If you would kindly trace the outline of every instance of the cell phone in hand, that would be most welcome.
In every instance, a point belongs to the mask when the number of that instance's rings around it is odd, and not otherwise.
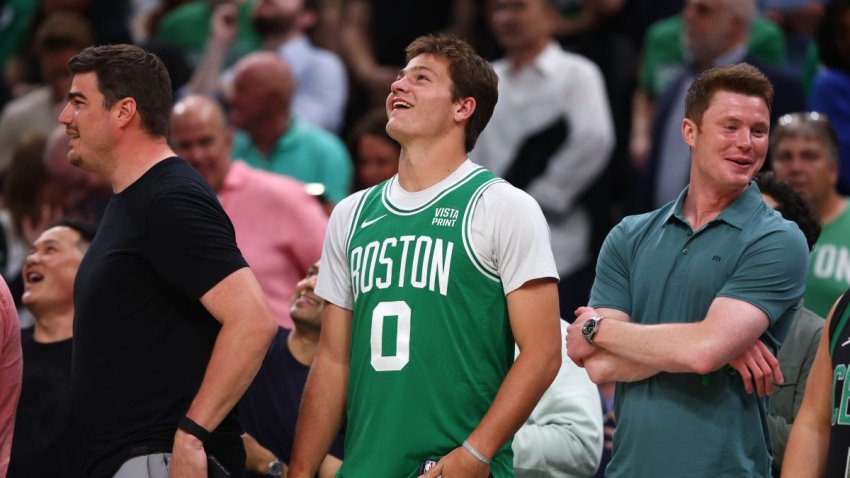
[[[208,475],[209,478],[230,478],[231,474],[221,462],[212,455],[207,455]]]

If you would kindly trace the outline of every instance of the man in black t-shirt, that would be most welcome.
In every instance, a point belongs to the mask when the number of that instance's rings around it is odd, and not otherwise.
[[[72,326],[74,310],[72,293],[74,281],[80,262],[94,235],[86,226],[72,222],[62,222],[46,230],[33,242],[22,271],[24,286],[22,302],[35,316],[35,326],[21,330],[21,339],[24,367],[21,395],[17,410],[8,477],[59,476],[71,478],[84,476],[79,461],[79,433],[72,418],[69,401],[72,346]]]
[[[114,189],[96,236],[79,268],[74,291],[75,314],[71,385],[72,410],[80,426],[86,476],[146,477],[158,472],[175,476],[207,476],[207,463],[227,468],[232,476],[241,476],[244,465],[244,449],[233,409],[259,367],[277,327],[257,281],[236,246],[233,227],[207,183],[182,159],[175,157],[166,140],[172,98],[169,76],[159,58],[131,45],[111,45],[87,48],[68,62],[73,78],[68,104],[58,117],[71,139],[68,157],[71,164],[104,176]]]

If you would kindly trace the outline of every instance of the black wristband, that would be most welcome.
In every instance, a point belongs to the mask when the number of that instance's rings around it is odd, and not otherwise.
[[[210,436],[210,432],[195,422],[187,416],[184,416],[180,421],[177,428],[183,431],[198,438],[202,443],[206,442]]]

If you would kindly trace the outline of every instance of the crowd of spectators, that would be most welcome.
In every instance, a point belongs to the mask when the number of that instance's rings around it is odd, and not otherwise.
[[[685,94],[695,76],[712,67],[748,61],[766,74],[776,90],[771,113],[773,134],[766,166],[814,205],[823,233],[812,254],[805,304],[823,318],[850,282],[850,225],[845,195],[850,194],[850,0],[280,0],[9,0],[0,6],[0,257],[0,270],[16,304],[22,329],[32,327],[36,320],[21,301],[25,283],[22,272],[32,243],[59,218],[71,218],[96,228],[111,191],[104,181],[67,164],[68,139],[57,119],[72,83],[66,62],[89,45],[133,43],[159,55],[169,70],[175,97],[169,142],[209,182],[233,222],[239,246],[257,276],[281,328],[293,328],[289,301],[319,257],[329,211],[349,193],[378,184],[396,173],[400,146],[386,134],[386,97],[404,62],[404,47],[423,33],[448,32],[464,38],[492,63],[499,77],[499,103],[470,158],[536,198],[547,219],[560,280],[561,317],[571,321],[575,308],[587,304],[602,239],[624,215],[649,211],[672,201],[689,181],[689,149],[681,138]],[[614,423],[610,386],[599,389],[608,427]]]

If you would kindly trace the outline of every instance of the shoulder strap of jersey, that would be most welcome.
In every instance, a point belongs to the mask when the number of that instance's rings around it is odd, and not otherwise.
[[[369,188],[362,194],[352,214],[352,219],[347,232],[345,241],[346,249],[349,247],[351,239],[359,224],[361,214],[370,195],[376,190],[381,191],[388,182],[384,182]]]
[[[478,202],[482,194],[493,184],[506,181],[486,171],[490,174],[486,181],[478,187],[470,198],[467,204],[464,212],[462,228],[462,241],[467,255],[475,267],[485,276],[499,283],[500,279],[498,272],[485,264],[485,262],[480,259],[479,254],[475,249],[472,242],[472,217]]]
[[[842,331],[850,318],[850,314],[846,313],[847,311],[848,304],[850,304],[850,290],[847,290],[840,298],[833,313],[829,330],[830,346],[829,351],[831,356],[832,356],[839,337],[840,332]]]

